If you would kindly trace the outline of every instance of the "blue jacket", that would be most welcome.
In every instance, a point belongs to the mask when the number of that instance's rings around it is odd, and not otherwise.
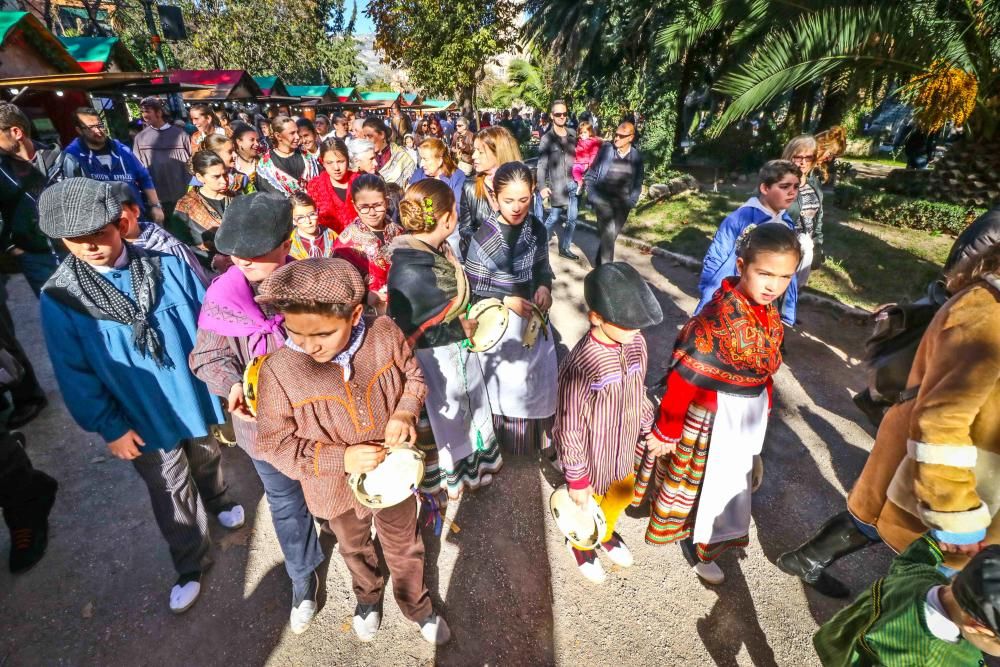
[[[149,318],[161,335],[165,352],[172,366],[158,369],[153,359],[138,352],[132,344],[132,327],[110,320],[99,320],[62,304],[43,291],[39,298],[44,336],[55,374],[66,405],[74,419],[83,430],[97,433],[108,442],[123,436],[131,427],[141,436],[147,450],[173,450],[181,440],[208,435],[208,425],[224,422],[224,416],[218,399],[211,395],[203,382],[194,377],[188,365],[188,357],[195,344],[197,320],[205,289],[190,268],[178,257],[151,252],[159,257],[162,281],[157,303]],[[117,288],[134,299],[128,266],[103,275]]]
[[[606,199],[608,193],[601,191],[601,184],[609,168],[617,150],[611,141],[606,141],[600,148],[593,163],[584,176],[587,187],[588,199],[592,201]],[[635,207],[641,194],[641,190],[644,177],[644,167],[641,155],[633,145],[627,157],[632,167],[632,183],[629,191],[620,193],[619,198],[625,201],[630,209]]]
[[[105,166],[96,155],[81,139],[77,138],[70,143],[63,152],[64,156],[64,178],[81,176],[100,181],[129,183],[138,202],[145,202],[141,190],[154,189],[155,185],[147,169],[129,148],[117,140],[108,138],[111,151],[111,166]]]
[[[455,196],[456,203],[460,211],[463,188],[466,178],[465,173],[460,169],[456,168],[451,176],[439,178],[450,186]],[[422,167],[417,167],[409,180],[409,184],[411,185],[427,177]]]
[[[700,300],[694,312],[696,315],[708,303],[725,278],[736,275],[736,242],[747,228],[768,222],[771,218],[766,212],[751,206],[742,206],[725,218],[721,224],[703,260],[703,267],[699,282]],[[785,325],[794,325],[796,317],[797,293],[797,279],[793,277],[783,301],[781,317]],[[784,212],[781,219],[794,231],[794,223]]]

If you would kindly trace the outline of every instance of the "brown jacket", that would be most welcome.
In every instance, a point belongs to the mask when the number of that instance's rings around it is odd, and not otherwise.
[[[986,528],[988,543],[1000,543],[1000,384],[1000,279],[991,284],[981,280],[957,294],[938,312],[921,341],[909,378],[908,387],[920,386],[916,399],[893,407],[881,425],[869,459],[847,502],[850,511],[862,521],[875,525],[883,539],[897,551],[901,551],[927,528],[963,534]],[[961,565],[964,559],[950,557],[948,563]]]
[[[333,363],[318,363],[306,354],[284,347],[268,357],[260,370],[259,383],[257,454],[294,479],[334,478],[337,482],[321,487],[303,484],[308,508],[317,517],[331,519],[353,508],[360,517],[369,512],[357,502],[347,483],[347,475],[344,469],[344,452],[347,446],[384,439],[385,425],[396,410],[419,415],[427,392],[422,373],[400,329],[387,316],[366,319],[367,328],[364,341],[352,359],[350,380],[345,381],[342,367]]]

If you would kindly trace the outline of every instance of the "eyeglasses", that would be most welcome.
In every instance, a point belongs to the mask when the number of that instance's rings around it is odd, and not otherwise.
[[[298,224],[304,223],[318,219],[318,212],[314,212],[297,216],[293,218],[293,223]]]
[[[373,213],[381,213],[385,211],[386,207],[385,203],[378,203],[380,204],[364,205],[358,206],[357,209],[358,213],[364,215],[369,215]]]
[[[795,155],[791,158],[793,162],[814,162],[816,159],[816,154],[810,155]]]
[[[106,127],[102,121],[98,123],[93,125],[81,124],[80,126],[81,128],[93,131],[94,130],[104,130]]]
[[[631,133],[627,134],[617,133],[616,131],[615,135],[615,139],[628,139],[632,138],[633,135]]]
[[[567,116],[568,114],[564,112],[554,112],[550,115],[555,118],[562,118]]]

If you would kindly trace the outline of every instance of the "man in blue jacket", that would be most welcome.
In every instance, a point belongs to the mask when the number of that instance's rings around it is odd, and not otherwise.
[[[797,199],[801,171],[794,163],[784,160],[771,160],[759,170],[758,193],[723,220],[705,256],[699,284],[701,299],[693,314],[697,314],[708,303],[725,278],[736,275],[737,250],[742,240],[756,226],[769,223],[784,224],[794,231],[796,225],[784,211]],[[795,325],[798,284],[794,277],[786,292],[782,306],[782,320],[787,326]]]
[[[66,178],[81,176],[100,181],[127,183],[133,190],[137,200],[141,202],[145,196],[144,216],[162,226],[165,219],[161,203],[149,172],[129,148],[117,140],[110,138],[106,127],[97,110],[88,106],[76,109],[77,129],[80,136],[68,145],[64,151],[64,174]]]
[[[613,141],[604,143],[585,177],[588,198],[595,212],[600,240],[595,266],[614,261],[615,241],[623,228],[630,212],[636,205],[640,195],[644,174],[643,160],[638,150],[633,146],[636,130],[631,122],[623,122],[616,129]]]

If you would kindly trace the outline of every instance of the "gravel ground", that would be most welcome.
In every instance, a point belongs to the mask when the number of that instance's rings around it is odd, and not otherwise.
[[[842,605],[817,595],[778,571],[772,561],[784,550],[795,546],[829,515],[842,509],[844,496],[863,464],[873,436],[849,398],[862,387],[857,356],[866,332],[863,326],[823,310],[805,308],[801,325],[788,335],[786,363],[776,380],[776,403],[764,453],[767,477],[754,499],[754,525],[746,554],[729,553],[720,561],[728,580],[718,587],[705,586],[691,572],[676,546],[654,547],[643,543],[645,507],[622,518],[618,528],[637,559],[632,569],[611,572],[603,587],[581,579],[546,509],[548,493],[559,480],[547,466],[533,460],[509,460],[492,486],[449,505],[447,514],[457,527],[439,539],[426,529],[428,585],[454,631],[452,643],[436,650],[423,642],[387,594],[382,628],[374,644],[356,642],[349,626],[353,604],[348,575],[335,551],[324,564],[325,602],[311,629],[298,637],[287,628],[290,589],[261,488],[245,455],[235,449],[225,450],[225,470],[234,494],[247,507],[248,526],[232,534],[214,526],[216,561],[197,606],[181,617],[167,610],[168,591],[174,577],[166,549],[152,519],[145,489],[130,465],[110,458],[99,438],[79,431],[62,404],[41,342],[36,303],[20,276],[10,281],[11,305],[21,338],[39,360],[36,367],[53,403],[26,431],[34,465],[58,478],[61,489],[52,515],[49,553],[36,569],[15,579],[0,569],[0,667],[15,665],[568,665],[589,662],[636,665],[815,665],[810,635]],[[665,323],[647,333],[651,352],[649,384],[658,381],[678,328],[696,303],[696,275],[667,261],[621,247],[619,258],[634,263],[653,286],[665,310]],[[590,264],[564,261],[552,254],[558,276],[552,320],[563,345],[572,346],[587,329],[581,282]],[[877,546],[834,566],[837,573],[857,592],[886,570],[891,553]],[[594,236],[581,232],[579,242],[592,257]],[[8,549],[7,531],[0,531],[0,554]],[[324,547],[334,549],[331,537],[324,534]]]

